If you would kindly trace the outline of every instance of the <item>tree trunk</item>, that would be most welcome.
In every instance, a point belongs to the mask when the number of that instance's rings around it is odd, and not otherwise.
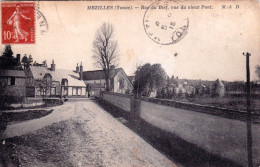
[[[105,75],[106,87],[106,91],[110,91],[110,87],[109,78],[109,70],[107,70],[109,69],[105,70]]]

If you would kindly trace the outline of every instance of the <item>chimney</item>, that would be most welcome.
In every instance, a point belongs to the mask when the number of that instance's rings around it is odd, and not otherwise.
[[[114,70],[115,68],[114,64],[113,66],[112,64],[110,67],[111,70]]]
[[[17,54],[16,56],[17,64],[20,64],[20,54]]]
[[[83,68],[82,63],[81,61],[80,68],[80,80],[83,80]]]
[[[79,73],[79,69],[78,62],[76,68],[76,73]]]
[[[55,67],[54,60],[52,60],[51,69],[51,71],[55,71]]]

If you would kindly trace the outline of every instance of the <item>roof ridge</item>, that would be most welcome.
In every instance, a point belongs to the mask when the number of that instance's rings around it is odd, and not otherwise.
[[[92,72],[105,71],[103,70],[92,70],[90,71],[83,71],[83,73],[86,72]],[[115,68],[115,70],[122,69],[124,68],[120,67],[119,68]]]

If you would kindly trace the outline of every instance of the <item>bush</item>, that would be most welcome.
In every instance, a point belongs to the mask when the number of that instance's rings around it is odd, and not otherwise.
[[[24,101],[24,97],[22,96],[17,96],[5,95],[1,95],[0,98],[0,108],[4,108],[11,104],[16,103],[22,103]]]
[[[125,94],[131,94],[131,90],[130,89],[126,89]]]

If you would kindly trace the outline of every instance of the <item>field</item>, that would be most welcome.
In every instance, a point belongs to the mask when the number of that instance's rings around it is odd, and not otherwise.
[[[247,105],[246,98],[244,97],[213,97],[215,98],[207,97],[196,97],[194,98],[177,98],[176,100],[185,102],[189,102],[193,103],[206,105],[224,108],[232,109],[237,110],[246,111]],[[260,99],[253,99],[253,97],[250,101],[250,106],[252,113],[260,114]]]

